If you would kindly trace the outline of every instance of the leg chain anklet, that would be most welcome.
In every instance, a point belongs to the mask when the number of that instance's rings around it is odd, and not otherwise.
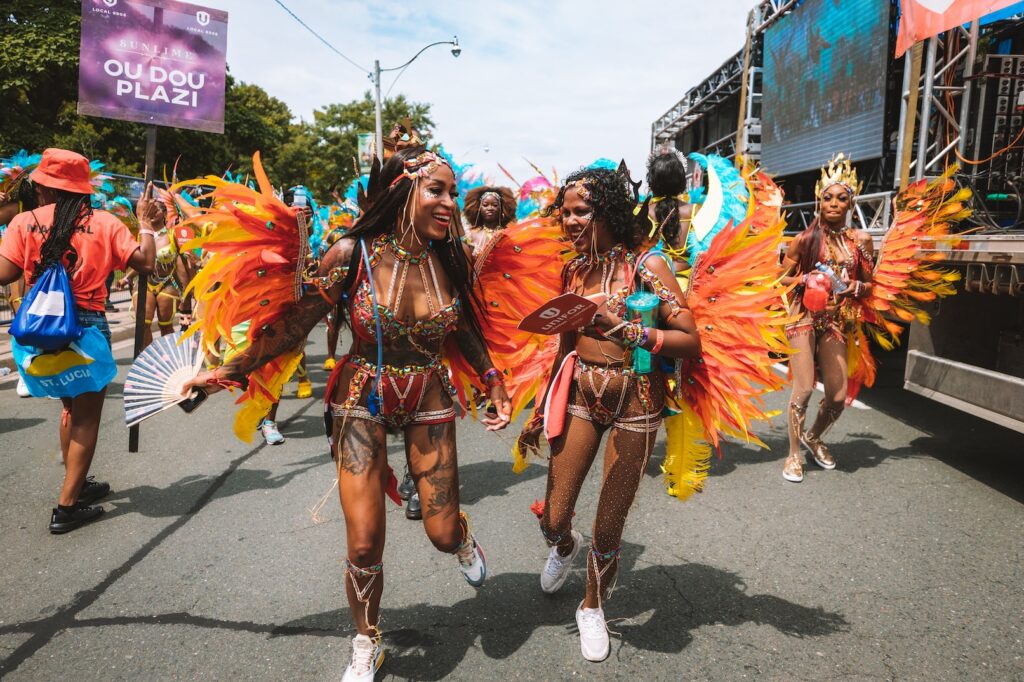
[[[540,521],[540,528],[541,532],[549,547],[559,545],[566,535],[559,533],[550,533],[546,531],[542,520]]]
[[[596,547],[592,543],[591,551],[595,559],[603,561],[607,561],[618,556],[621,550],[621,546],[616,548],[610,552],[604,553],[599,552]]]

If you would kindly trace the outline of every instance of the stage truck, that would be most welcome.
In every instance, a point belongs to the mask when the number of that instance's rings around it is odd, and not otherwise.
[[[962,273],[958,294],[937,304],[930,327],[913,323],[905,339],[904,388],[1019,432],[1024,428],[1024,2],[926,40],[897,60],[894,54],[898,7],[896,0],[768,0],[756,3],[749,16],[744,41],[737,30],[738,51],[652,124],[652,146],[671,144],[682,151],[744,156],[760,163],[785,188],[790,229],[800,231],[812,220],[817,170],[837,151],[853,158],[865,187],[856,205],[855,220],[875,237],[877,250],[890,223],[892,198],[900,187],[959,163],[957,182],[972,189],[974,216],[959,228],[964,232],[957,244],[925,244],[925,250],[941,254],[943,264]],[[902,361],[902,353],[885,353],[879,358],[887,365]]]

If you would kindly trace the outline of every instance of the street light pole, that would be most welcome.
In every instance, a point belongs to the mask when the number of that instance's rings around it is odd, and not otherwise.
[[[379,60],[374,60],[374,71],[369,75],[374,84],[375,92],[375,133],[376,153],[379,160],[383,163],[383,142],[381,88],[381,73],[387,71],[398,71],[403,69],[413,62],[426,50],[437,45],[452,45],[451,52],[456,59],[461,53],[461,48],[458,41],[458,37],[454,36],[452,41],[441,41],[429,44],[421,49],[410,59],[399,67],[381,69]]]
[[[375,89],[375,149],[378,160],[383,164],[383,142],[382,119],[381,86],[381,70],[379,60],[375,60],[373,78]]]

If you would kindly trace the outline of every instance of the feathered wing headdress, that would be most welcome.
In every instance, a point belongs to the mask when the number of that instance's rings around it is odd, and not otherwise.
[[[256,152],[252,160],[258,190],[214,176],[178,183],[172,191],[191,185],[211,186],[212,205],[188,221],[195,224],[200,235],[186,244],[185,248],[203,248],[209,258],[188,286],[203,310],[202,316],[189,328],[188,333],[200,332],[206,351],[216,355],[223,349],[237,350],[254,339],[298,301],[302,294],[302,272],[308,248],[308,235],[298,211],[287,206],[275,195]],[[243,405],[235,419],[234,432],[241,439],[249,443],[259,421],[279,398],[283,386],[295,371],[301,356],[301,347],[277,357],[248,376],[249,384],[237,402]],[[231,332],[247,321],[249,325],[245,342],[237,343]]]
[[[503,375],[513,408],[513,419],[532,401],[539,402],[546,385],[547,375],[558,349],[559,337],[534,334],[520,330],[518,326],[522,319],[562,292],[561,271],[571,252],[557,221],[546,218],[535,218],[518,223],[496,233],[483,252],[477,254],[474,265],[477,275],[474,285],[483,307],[478,318],[492,360]],[[473,401],[467,399],[472,386],[486,393],[483,383],[459,352],[450,349],[447,356],[452,372],[453,383],[460,394],[459,398],[475,412]],[[525,460],[517,455],[517,471],[525,466]]]
[[[747,196],[755,198],[743,206],[742,221],[734,224],[727,219],[706,250],[698,253],[686,299],[702,336],[702,358],[682,363],[670,390],[681,413],[667,422],[669,440],[664,468],[670,495],[683,499],[702,487],[712,450],[725,435],[764,445],[750,431],[753,422],[770,418],[760,396],[783,387],[783,379],[774,373],[771,366],[790,351],[783,329],[789,319],[781,304],[782,287],[778,256],[785,223],[780,214],[781,192],[767,176],[750,168],[740,178]],[[554,270],[549,264],[529,271],[516,268],[517,259],[509,258],[505,275],[484,266],[481,277],[507,278],[522,285],[525,279],[538,286],[536,301],[515,312],[515,323],[539,305],[562,291],[563,283],[547,276]],[[550,339],[532,350],[527,363],[529,382],[519,389],[526,400],[544,395],[558,351],[558,339]],[[536,412],[513,448],[515,471],[526,467],[528,454],[536,450],[539,418]],[[485,301],[496,298],[485,290]],[[546,229],[557,230],[557,223],[550,223]],[[492,337],[484,330],[490,346]],[[568,249],[563,240],[560,249]]]
[[[892,225],[886,233],[874,267],[872,287],[869,295],[855,300],[857,327],[848,342],[848,400],[853,400],[862,385],[872,386],[875,376],[875,363],[868,344],[869,337],[888,351],[897,344],[905,324],[916,320],[924,325],[930,323],[930,316],[925,307],[930,302],[956,293],[955,282],[961,278],[958,272],[941,268],[935,263],[944,257],[938,253],[928,253],[922,250],[938,242],[955,243],[958,239],[950,232],[956,224],[971,214],[967,204],[972,192],[966,188],[958,188],[952,177],[958,168],[954,165],[939,177],[913,183],[893,199],[895,214]]]
[[[123,196],[117,196],[106,201],[103,208],[111,213],[127,226],[133,235],[138,237],[139,223],[132,204],[130,200]]]
[[[673,393],[681,414],[667,418],[666,458],[663,467],[669,494],[683,500],[702,489],[713,448],[719,449],[722,436],[766,446],[750,430],[755,423],[775,416],[766,410],[761,396],[784,387],[784,380],[772,370],[772,365],[791,352],[784,329],[790,318],[780,302],[784,293],[778,259],[786,220],[781,216],[781,191],[768,176],[749,165],[742,170],[743,193],[750,197],[741,223],[730,221],[714,235],[705,251],[696,253],[686,299],[701,338],[702,357],[681,361]],[[711,156],[708,168],[719,166]]]
[[[712,240],[728,225],[735,225],[746,219],[752,207],[748,185],[745,179],[729,160],[719,156],[694,153],[690,156],[707,175],[708,187],[706,194],[697,190],[690,191],[691,199],[699,200],[700,204],[692,218],[686,240],[690,261],[692,265],[697,255],[710,249]]]
[[[13,194],[21,183],[41,161],[41,154],[29,154],[22,148],[0,166],[0,193]]]

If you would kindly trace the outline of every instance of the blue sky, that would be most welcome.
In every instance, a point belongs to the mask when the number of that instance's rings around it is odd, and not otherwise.
[[[353,60],[369,69],[377,58],[383,67],[399,66],[425,44],[458,35],[463,51],[457,60],[442,46],[427,51],[400,77],[391,92],[433,104],[436,141],[442,141],[460,163],[474,162],[495,178],[500,178],[499,162],[521,180],[531,175],[523,156],[547,171],[554,166],[563,175],[599,157],[625,159],[639,180],[648,153],[651,123],[744,44],[746,17],[754,0],[719,0],[713,3],[650,1],[541,2],[529,1],[352,2],[341,0],[283,0],[289,8]],[[229,11],[228,61],[235,77],[257,84],[287,103],[297,116],[311,120],[314,108],[359,97],[371,84],[366,75],[325,48],[272,0],[201,0],[197,3]],[[384,74],[383,90],[390,88],[395,74]]]

